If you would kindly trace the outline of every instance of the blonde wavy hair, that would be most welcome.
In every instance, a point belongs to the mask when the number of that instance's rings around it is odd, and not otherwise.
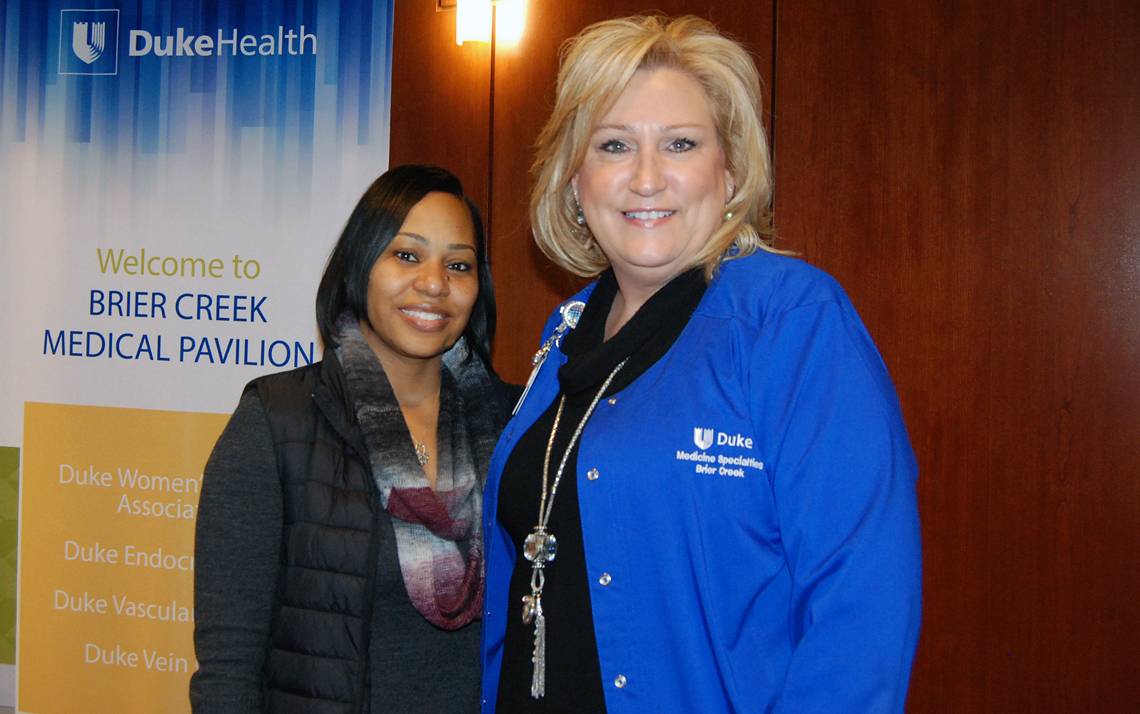
[[[779,253],[767,242],[771,232],[772,176],[768,145],[761,119],[760,78],[754,63],[744,47],[721,34],[712,23],[692,15],[675,18],[653,15],[608,20],[591,25],[563,44],[554,108],[537,141],[530,215],[536,243],[547,257],[570,272],[583,277],[595,277],[609,266],[608,260],[586,227],[579,227],[571,180],[584,160],[592,130],[615,103],[637,70],[667,67],[686,72],[702,86],[716,121],[718,138],[736,188],[724,210],[732,214],[714,232],[694,260],[711,280],[722,261],[750,254],[758,249]]]

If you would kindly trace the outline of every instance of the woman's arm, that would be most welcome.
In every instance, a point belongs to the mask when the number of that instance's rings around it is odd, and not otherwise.
[[[199,667],[189,683],[192,711],[213,714],[258,712],[261,707],[262,670],[269,643],[271,618],[274,605],[282,524],[282,495],[267,418],[258,396],[251,390],[245,393],[214,449],[206,467],[196,526],[195,561],[195,648]]]
[[[771,476],[783,544],[792,581],[788,626],[795,645],[777,712],[902,712],[918,634],[921,581],[919,530],[915,491],[916,467],[893,388],[883,364],[850,303],[840,295],[836,299],[793,308],[765,328],[754,370],[763,376],[753,392],[758,407],[754,418],[762,420],[770,442]]]

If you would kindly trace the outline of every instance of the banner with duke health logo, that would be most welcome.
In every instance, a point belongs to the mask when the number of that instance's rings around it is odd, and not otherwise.
[[[313,307],[315,287],[327,255],[355,201],[387,164],[392,0],[238,0],[145,2],[0,0],[0,337],[0,705],[30,712],[175,712],[188,710],[186,684],[193,669],[193,530],[205,458],[248,379],[305,364],[321,358]]]

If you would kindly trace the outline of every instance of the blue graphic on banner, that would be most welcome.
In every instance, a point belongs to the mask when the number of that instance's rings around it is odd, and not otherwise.
[[[327,121],[337,148],[343,143],[364,146],[386,143],[389,96],[386,79],[390,75],[392,2],[309,0],[249,0],[245,2],[183,2],[115,3],[86,0],[84,9],[69,1],[8,0],[0,4],[0,36],[3,40],[0,62],[0,160],[13,144],[56,139],[97,146],[102,182],[133,178],[132,187],[140,192],[153,185],[145,157],[154,154],[191,154],[206,162],[221,162],[232,178],[238,171],[235,162],[252,151],[259,155],[263,179],[274,182],[290,177],[311,186],[315,168],[314,151],[324,148],[316,138]],[[107,159],[124,155],[133,159],[125,165],[120,158],[108,167]]]

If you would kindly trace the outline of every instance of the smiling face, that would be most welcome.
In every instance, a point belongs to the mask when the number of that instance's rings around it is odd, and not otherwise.
[[[592,132],[586,155],[572,182],[590,231],[609,260],[623,289],[655,290],[694,265],[694,258],[721,223],[731,184],[710,103],[699,83],[686,72],[668,68],[638,69],[614,105]]]
[[[425,360],[436,360],[459,339],[466,327],[479,291],[474,225],[467,205],[459,198],[448,193],[432,192],[411,208],[399,231],[374,264],[369,274],[367,318],[360,323],[365,339],[388,371],[396,362],[413,363]]]

